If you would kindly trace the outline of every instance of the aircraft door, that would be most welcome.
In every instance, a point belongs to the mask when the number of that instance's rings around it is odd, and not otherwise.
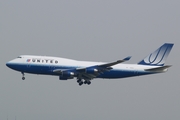
[[[31,66],[31,61],[32,63],[31,59],[27,59],[26,63],[27,61],[27,68],[30,68]]]

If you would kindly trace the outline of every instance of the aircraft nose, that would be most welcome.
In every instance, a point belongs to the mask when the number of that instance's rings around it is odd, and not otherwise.
[[[7,61],[6,66],[14,70],[19,70],[21,68],[19,67],[20,65],[16,60],[12,60],[8,62]]]
[[[8,67],[10,67],[10,62],[7,62],[6,65]]]
[[[12,68],[15,64],[15,63],[12,59],[10,62],[9,60],[6,64],[7,67]]]

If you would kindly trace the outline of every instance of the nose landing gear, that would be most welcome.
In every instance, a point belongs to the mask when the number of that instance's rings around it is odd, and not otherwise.
[[[24,72],[20,72],[22,73],[22,80],[25,80],[25,76],[24,78],[25,75]]]

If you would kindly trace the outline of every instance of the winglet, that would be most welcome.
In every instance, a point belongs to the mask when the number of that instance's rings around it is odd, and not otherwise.
[[[126,61],[130,60],[132,56],[129,56],[125,58],[122,60]]]

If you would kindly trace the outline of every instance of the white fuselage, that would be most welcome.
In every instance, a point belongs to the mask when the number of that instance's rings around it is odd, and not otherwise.
[[[53,70],[57,69],[64,70],[80,68],[84,68],[92,66],[104,64],[103,62],[98,62],[80,61],[70,59],[55,57],[41,56],[23,55],[11,61],[9,61],[6,65],[11,68],[17,71],[19,71],[25,73],[39,74],[54,75],[58,75],[59,77],[59,74],[53,72]],[[98,76],[100,78],[120,78],[136,76],[150,74],[157,73],[155,72],[149,72],[144,70],[147,69],[154,68],[157,66],[149,66],[133,64],[118,64],[111,67],[113,68],[113,69],[104,73],[103,74]],[[165,71],[160,71],[163,72]]]

